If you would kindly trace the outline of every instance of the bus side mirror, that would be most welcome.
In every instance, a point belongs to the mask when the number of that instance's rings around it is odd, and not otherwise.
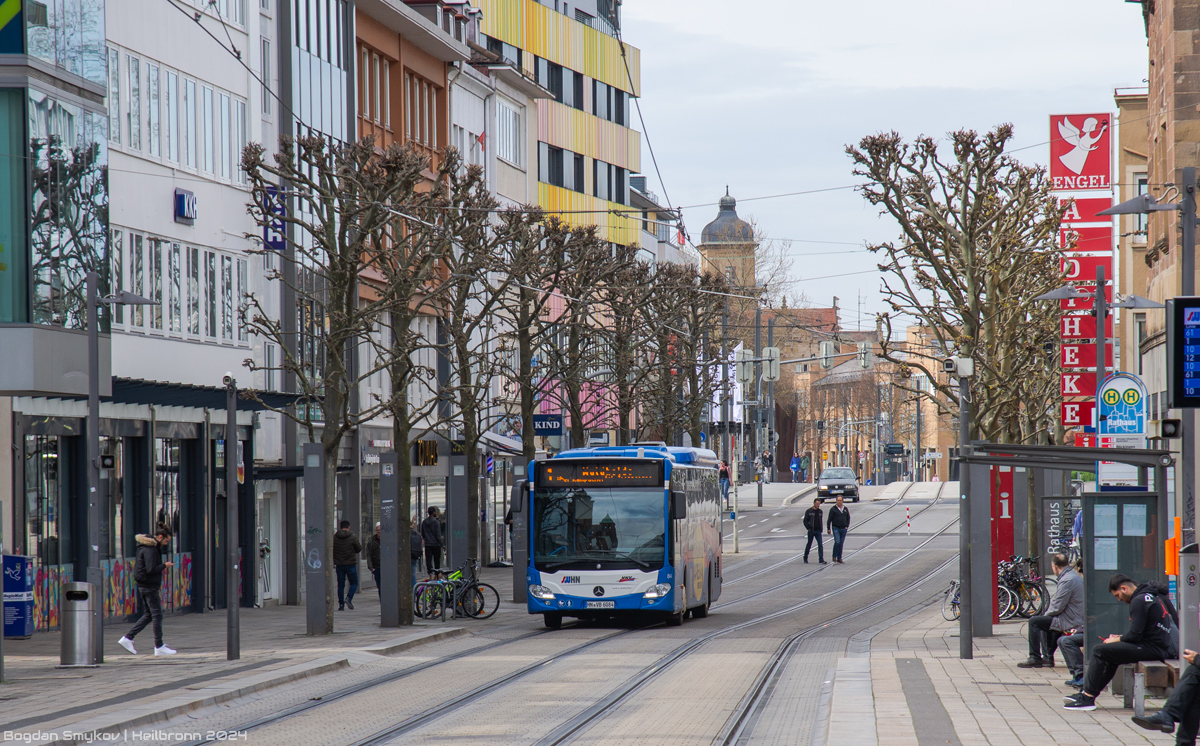
[[[529,492],[528,487],[528,482],[525,480],[518,480],[514,482],[510,495],[510,509],[514,515],[522,512]]]
[[[682,491],[672,491],[670,494],[670,517],[676,520],[686,518],[687,508],[686,493]]]

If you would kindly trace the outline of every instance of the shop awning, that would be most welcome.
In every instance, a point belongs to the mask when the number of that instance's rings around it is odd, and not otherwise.
[[[111,401],[117,403],[204,408],[224,411],[226,404],[226,390],[220,387],[113,377],[112,382],[112,394]],[[279,408],[292,406],[303,399],[302,395],[273,392],[259,392],[258,397],[269,406]],[[240,411],[262,411],[267,409],[259,402],[244,398],[244,393],[239,393],[237,404]]]

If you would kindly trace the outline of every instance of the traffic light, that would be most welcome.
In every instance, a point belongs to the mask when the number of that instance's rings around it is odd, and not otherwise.
[[[748,350],[740,349],[737,355],[737,379],[738,383],[745,385],[753,381],[753,373],[754,365],[752,361],[753,356]]]
[[[836,352],[836,346],[834,342],[829,340],[820,342],[820,364],[823,369],[828,369],[832,367],[833,363],[833,357]]]
[[[869,360],[869,343],[865,342],[859,342],[857,355],[860,368],[867,369],[870,367]]]
[[[780,363],[781,357],[780,348],[776,347],[769,347],[762,349],[763,357],[767,359],[764,361],[763,378],[764,381],[778,381],[780,377]]]
[[[825,422],[822,420],[816,420],[816,430],[819,432],[825,430]]]

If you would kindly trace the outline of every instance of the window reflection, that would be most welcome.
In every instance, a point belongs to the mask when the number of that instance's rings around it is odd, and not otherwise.
[[[28,0],[23,10],[25,23],[28,54],[51,64],[69,73],[101,85],[105,84],[105,32],[103,0]]]
[[[101,273],[101,292],[107,292],[108,264],[106,232],[108,224],[106,117],[56,100],[32,88],[29,92],[29,142],[31,197],[32,310],[34,323],[59,325],[69,328],[84,328],[86,324],[85,280],[88,269],[95,268]]]

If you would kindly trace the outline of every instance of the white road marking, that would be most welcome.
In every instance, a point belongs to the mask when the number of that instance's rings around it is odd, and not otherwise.
[[[781,513],[777,512],[778,513],[774,513],[772,517],[777,517],[781,515]]]

